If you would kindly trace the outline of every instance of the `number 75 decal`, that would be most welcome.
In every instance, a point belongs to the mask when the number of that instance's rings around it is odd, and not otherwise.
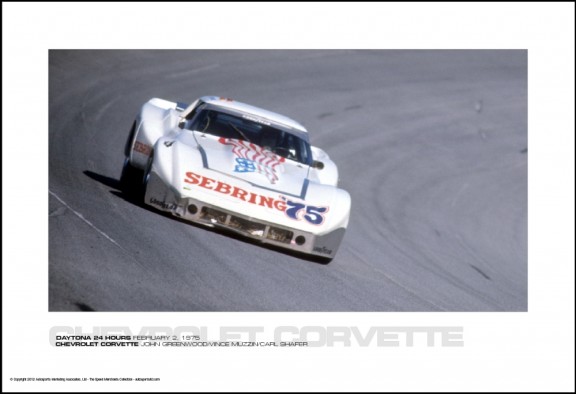
[[[286,200],[287,207],[285,211],[285,214],[292,219],[297,220],[301,220],[303,214],[303,218],[310,223],[316,225],[322,224],[325,219],[323,215],[328,211],[328,207],[318,207],[295,202],[288,200]]]

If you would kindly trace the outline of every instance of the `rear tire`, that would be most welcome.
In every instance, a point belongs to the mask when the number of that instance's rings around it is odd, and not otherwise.
[[[139,200],[139,199],[143,198],[142,185],[143,175],[143,171],[139,169],[132,166],[128,157],[126,157],[124,163],[120,181],[123,193],[130,198]]]

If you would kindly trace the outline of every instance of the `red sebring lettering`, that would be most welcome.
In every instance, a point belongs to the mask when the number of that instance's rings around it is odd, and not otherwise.
[[[279,211],[284,212],[285,212],[286,208],[287,208],[286,203],[282,200],[275,200],[274,203],[274,208]]]
[[[199,178],[201,178],[201,176],[192,172],[187,172],[186,175],[186,179],[185,177],[184,182],[192,184],[199,184]]]
[[[248,201],[249,203],[256,204],[256,200],[258,196],[257,194],[250,192],[250,199]]]
[[[247,191],[241,188],[219,181],[191,172],[186,172],[184,182],[195,185],[224,194],[225,194],[243,201],[276,210],[284,213],[288,207],[285,201],[279,199],[277,200],[273,198]]]
[[[240,188],[236,187],[235,186],[231,196],[237,198],[241,200],[246,201],[245,198],[248,194],[248,192]]]
[[[216,182],[215,180],[207,177],[202,177],[202,181],[200,182],[199,186],[207,189],[212,190],[212,187],[210,187],[211,184]]]
[[[225,194],[230,194],[231,188],[231,186],[225,183],[218,181],[217,186],[212,190]]]
[[[268,208],[272,208],[273,206],[273,201],[274,201],[273,197],[266,197],[262,195],[260,195],[260,200],[259,205],[262,206],[267,206]]]

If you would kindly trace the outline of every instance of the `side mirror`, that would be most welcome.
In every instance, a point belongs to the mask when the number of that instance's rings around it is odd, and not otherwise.
[[[320,161],[314,160],[313,159],[312,168],[313,168],[321,170],[324,168],[324,163]]]

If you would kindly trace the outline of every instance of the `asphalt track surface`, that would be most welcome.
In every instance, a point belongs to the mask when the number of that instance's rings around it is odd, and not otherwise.
[[[162,51],[50,51],[49,69],[49,311],[527,311],[527,52],[515,51]],[[181,222],[142,206],[122,193],[119,182],[123,161],[123,149],[133,118],[143,103],[153,97],[189,102],[202,95],[227,96],[290,116],[308,127],[312,143],[325,149],[340,168],[340,186],[351,193],[352,207],[350,225],[335,260],[326,265],[262,247],[235,237]]]

